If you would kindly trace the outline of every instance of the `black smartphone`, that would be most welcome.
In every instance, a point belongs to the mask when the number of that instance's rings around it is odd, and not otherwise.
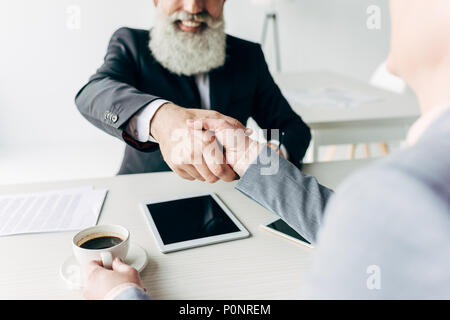
[[[266,230],[287,239],[306,246],[312,248],[313,248],[312,244],[301,235],[297,232],[285,222],[281,219],[278,219],[274,221],[273,222],[266,225],[262,225],[261,227]]]

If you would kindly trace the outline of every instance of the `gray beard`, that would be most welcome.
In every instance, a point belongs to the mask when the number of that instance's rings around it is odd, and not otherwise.
[[[218,21],[208,25],[205,29],[198,33],[183,32],[178,27],[170,18],[157,10],[156,22],[150,33],[149,47],[154,58],[166,69],[175,74],[189,76],[208,72],[225,64],[226,56],[226,36],[224,28],[223,17]]]

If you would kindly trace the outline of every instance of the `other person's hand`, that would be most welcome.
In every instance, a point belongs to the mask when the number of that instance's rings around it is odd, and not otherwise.
[[[287,160],[287,156],[282,152],[278,145],[274,144],[275,143],[268,142],[267,145],[268,146],[272,149],[277,151],[280,156]]]
[[[238,120],[224,115],[216,111],[208,110],[183,108],[173,104],[167,103],[158,110],[152,119],[150,125],[150,134],[158,141],[164,159],[171,169],[184,179],[206,181],[210,183],[214,183],[220,179],[228,182],[237,179],[236,175],[232,168],[227,164],[223,155],[216,154],[214,158],[205,156],[204,152],[205,148],[209,146],[211,142],[205,142],[195,129],[187,126],[187,120],[206,119],[220,119],[227,123],[234,128],[246,129]]]
[[[117,257],[113,262],[111,270],[103,268],[101,261],[92,261],[88,264],[87,264],[85,269],[87,278],[86,285],[83,291],[83,294],[86,299],[93,300],[97,300],[104,299],[107,294],[113,289],[122,284],[128,283],[132,283],[144,290],[142,282],[138,272],[136,269],[126,264]]]
[[[223,147],[225,151],[226,161],[240,177],[243,175],[251,163],[256,159],[264,144],[260,143],[249,138],[249,130],[238,126],[234,126],[225,120],[219,119],[201,119],[194,121],[189,121],[189,127],[195,130],[201,128],[208,131],[203,132],[203,139],[206,141],[213,141],[217,139]]]

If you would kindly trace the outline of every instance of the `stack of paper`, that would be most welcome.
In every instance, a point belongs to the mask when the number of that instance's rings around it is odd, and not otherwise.
[[[106,189],[99,190],[95,190],[91,187],[81,187],[81,188],[58,190],[36,193],[9,195],[0,196],[0,236],[29,233],[51,232],[79,230],[96,225],[107,191]]]
[[[363,104],[373,102],[380,100],[380,97],[375,96],[363,92],[352,90],[336,87],[327,87],[313,90],[283,90],[283,92],[286,97],[291,103],[300,105],[306,107],[315,107],[348,108],[357,107]]]

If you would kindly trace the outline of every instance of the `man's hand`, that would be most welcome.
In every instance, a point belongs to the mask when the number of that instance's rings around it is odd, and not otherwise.
[[[171,169],[184,179],[206,181],[210,183],[214,183],[220,179],[228,182],[236,179],[236,175],[232,168],[225,161],[223,154],[217,154],[213,157],[206,155],[205,151],[213,142],[204,141],[201,134],[196,130],[187,126],[187,120],[208,119],[220,119],[227,123],[234,128],[238,128],[245,129],[245,127],[237,120],[214,111],[208,110],[183,108],[173,104],[169,103],[162,106],[155,114],[150,124],[150,134],[158,141],[164,159]]]
[[[208,131],[203,133],[203,140],[212,142],[216,138],[223,147],[225,152],[226,161],[240,177],[243,175],[249,166],[257,157],[264,145],[249,138],[249,129],[234,126],[222,119],[200,119],[202,120],[189,121],[189,127],[198,130],[199,127]]]
[[[144,290],[143,285],[138,272],[136,269],[124,263],[117,257],[113,262],[111,271],[102,267],[101,261],[92,261],[88,264],[87,264],[85,269],[87,277],[87,282],[83,292],[84,298],[91,300],[98,300],[102,299],[113,289],[119,285],[127,283],[131,283],[135,284],[140,288]]]

